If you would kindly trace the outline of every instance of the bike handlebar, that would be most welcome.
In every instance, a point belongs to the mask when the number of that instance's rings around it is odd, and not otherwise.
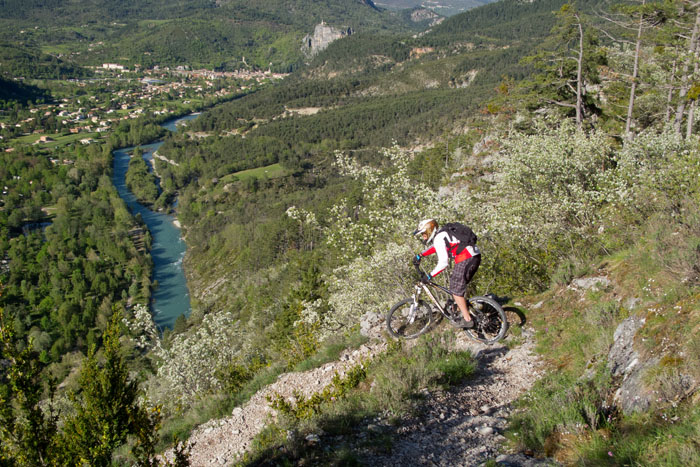
[[[450,293],[449,289],[431,280],[426,284],[425,282],[424,285],[430,285],[432,286],[440,289],[447,293]],[[419,276],[419,278],[421,278],[427,274],[422,268],[421,269],[420,263],[414,263],[414,266]]]
[[[416,272],[418,273],[420,277],[422,277],[427,274],[422,268],[421,269],[420,263],[414,263],[414,267],[416,268]]]

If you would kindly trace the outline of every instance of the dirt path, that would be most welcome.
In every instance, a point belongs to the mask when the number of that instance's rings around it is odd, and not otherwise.
[[[300,391],[307,396],[320,391],[331,382],[333,376],[337,372],[342,376],[350,368],[362,360],[373,356],[387,347],[385,342],[376,342],[342,354],[339,360],[305,372],[281,374],[277,381],[261,389],[243,406],[235,408],[231,416],[223,419],[209,421],[195,429],[188,441],[191,445],[190,462],[193,467],[215,466],[228,465],[237,459],[241,454],[249,449],[251,441],[264,427],[273,412],[266,397],[279,394],[286,398],[292,398],[295,390]]]
[[[498,456],[499,445],[503,439],[502,433],[511,410],[510,404],[533,384],[539,375],[539,362],[533,353],[531,336],[525,330],[522,344],[511,350],[504,345],[485,346],[460,336],[456,342],[457,349],[470,349],[479,361],[477,375],[462,386],[429,394],[420,416],[404,420],[397,426],[377,420],[358,437],[371,436],[371,430],[390,430],[396,438],[390,455],[368,452],[360,453],[361,461],[368,465],[442,465],[446,466],[477,465],[495,457],[505,465],[538,465],[537,461],[520,456]],[[333,374],[337,371],[341,374],[362,359],[373,356],[387,348],[385,342],[377,341],[345,354],[337,361],[306,372],[282,374],[277,381],[258,392],[244,405],[235,409],[230,417],[211,421],[197,428],[190,438],[192,467],[229,465],[248,449],[253,438],[264,426],[273,412],[269,407],[266,397],[275,393],[291,398],[295,388],[307,395],[317,392],[330,383]]]
[[[511,403],[531,386],[541,373],[539,361],[532,351],[533,343],[530,333],[525,330],[523,344],[510,350],[506,345],[487,346],[473,342],[465,337],[457,339],[457,348],[468,349],[477,357],[479,364],[476,375],[462,386],[453,387],[449,390],[430,393],[419,416],[405,420],[397,427],[392,428],[397,436],[389,455],[369,454],[362,459],[363,463],[374,466],[405,466],[410,465],[465,466],[479,465],[492,458],[504,465],[524,466],[548,464],[519,454],[508,455],[500,454],[500,445],[504,438],[501,433],[505,429],[508,417],[512,410]]]

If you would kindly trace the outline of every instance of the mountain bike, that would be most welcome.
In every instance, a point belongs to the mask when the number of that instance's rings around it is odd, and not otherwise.
[[[413,296],[402,300],[394,305],[386,315],[386,322],[389,333],[395,337],[407,339],[415,338],[429,331],[434,323],[438,322],[445,316],[454,327],[462,328],[457,323],[462,315],[449,290],[441,285],[431,281],[424,284],[420,279],[415,283]],[[502,339],[505,335],[508,328],[508,324],[504,310],[494,299],[486,296],[474,296],[467,299],[467,306],[475,327],[465,330],[472,339],[485,343],[493,343]],[[424,277],[425,273],[419,265],[414,265],[420,277]]]

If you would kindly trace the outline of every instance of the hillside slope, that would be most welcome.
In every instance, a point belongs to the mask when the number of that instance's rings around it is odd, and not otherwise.
[[[304,436],[310,446],[305,456],[317,450],[334,451],[352,446],[362,465],[428,464],[432,462],[448,465],[472,465],[500,455],[506,421],[512,410],[512,402],[535,383],[538,377],[540,364],[532,352],[533,343],[531,334],[519,332],[523,339],[514,348],[506,344],[487,346],[470,340],[463,334],[458,335],[450,351],[457,352],[466,350],[475,355],[477,368],[472,378],[448,389],[425,389],[416,415],[394,420],[381,416],[364,420],[344,436],[328,436],[321,430]],[[247,459],[246,464],[262,454],[260,442],[252,442],[269,426],[280,422],[278,412],[270,407],[270,399],[280,396],[291,401],[321,393],[336,373],[342,377],[353,366],[363,362],[367,365],[387,351],[387,341],[380,339],[341,354],[339,360],[305,372],[283,374],[273,383],[254,394],[247,403],[235,409],[230,417],[210,421],[197,428],[189,438],[192,466],[212,466]],[[390,453],[369,446],[363,447],[363,438],[377,436],[391,439],[392,447]],[[265,445],[264,450],[268,455],[276,447]],[[501,460],[516,458],[506,454]]]
[[[276,71],[289,71],[303,63],[302,39],[322,22],[337,28],[358,31],[382,31],[405,32],[417,27],[415,23],[392,13],[380,10],[368,1],[322,1],[278,0],[252,3],[240,0],[215,1],[207,0],[169,2],[158,0],[120,2],[117,9],[110,1],[78,2],[56,0],[49,3],[4,0],[0,10],[1,40],[54,55],[84,65],[100,65],[106,62],[116,62],[130,67],[177,66],[235,69],[250,66],[265,69],[271,67]]]
[[[181,193],[179,214],[192,246],[186,259],[192,294],[207,308],[240,301],[243,288],[210,287],[238,277],[243,270],[249,278],[266,267],[289,264],[284,258],[288,251],[295,256],[298,229],[282,216],[291,204],[321,212],[350,189],[346,178],[338,177],[333,165],[335,149],[346,150],[369,161],[379,162],[381,149],[395,142],[406,147],[436,147],[433,153],[421,156],[412,170],[427,169],[433,186],[460,162],[455,158],[448,168],[434,162],[447,159],[442,147],[467,151],[477,136],[470,132],[470,124],[493,95],[495,86],[506,74],[514,77],[527,75],[528,68],[518,64],[538,40],[510,40],[510,36],[495,26],[504,10],[501,4],[492,4],[450,19],[459,23],[445,30],[442,26],[418,38],[401,35],[359,33],[334,42],[308,65],[280,84],[210,110],[191,124],[193,129],[209,136],[200,140],[178,135],[165,142],[162,152],[181,164],[181,168],[163,167],[161,173]],[[546,35],[554,2],[543,5],[508,2],[512,17],[518,11],[529,25],[539,24],[538,37]],[[238,180],[237,172],[279,164],[286,170],[274,177]],[[219,216],[203,219],[201,207],[205,205]],[[253,222],[258,226],[248,242],[243,234]],[[484,25],[468,20],[475,14]],[[252,244],[267,245],[252,252]],[[459,35],[452,32],[468,23]],[[479,43],[473,42],[480,37],[488,38]],[[244,315],[250,307],[244,303]],[[209,248],[213,243],[224,247]]]

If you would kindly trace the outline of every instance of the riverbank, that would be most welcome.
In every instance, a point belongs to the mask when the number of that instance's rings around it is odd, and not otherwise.
[[[160,328],[172,328],[177,318],[181,316],[189,316],[191,310],[189,290],[183,268],[183,260],[186,253],[186,245],[181,235],[181,224],[175,217],[164,212],[154,211],[140,202],[126,185],[126,174],[131,156],[128,154],[136,148],[131,147],[113,150],[113,183],[121,197],[126,203],[132,215],[140,215],[152,237],[151,249],[150,253],[153,261],[152,283],[157,285],[153,289],[150,307],[154,322]],[[141,157],[149,161],[157,151],[163,141],[156,141],[139,147],[144,151]],[[172,131],[177,131],[177,122],[194,119],[200,114],[192,114],[162,123],[163,127]],[[155,164],[151,161],[151,166],[155,169]]]

